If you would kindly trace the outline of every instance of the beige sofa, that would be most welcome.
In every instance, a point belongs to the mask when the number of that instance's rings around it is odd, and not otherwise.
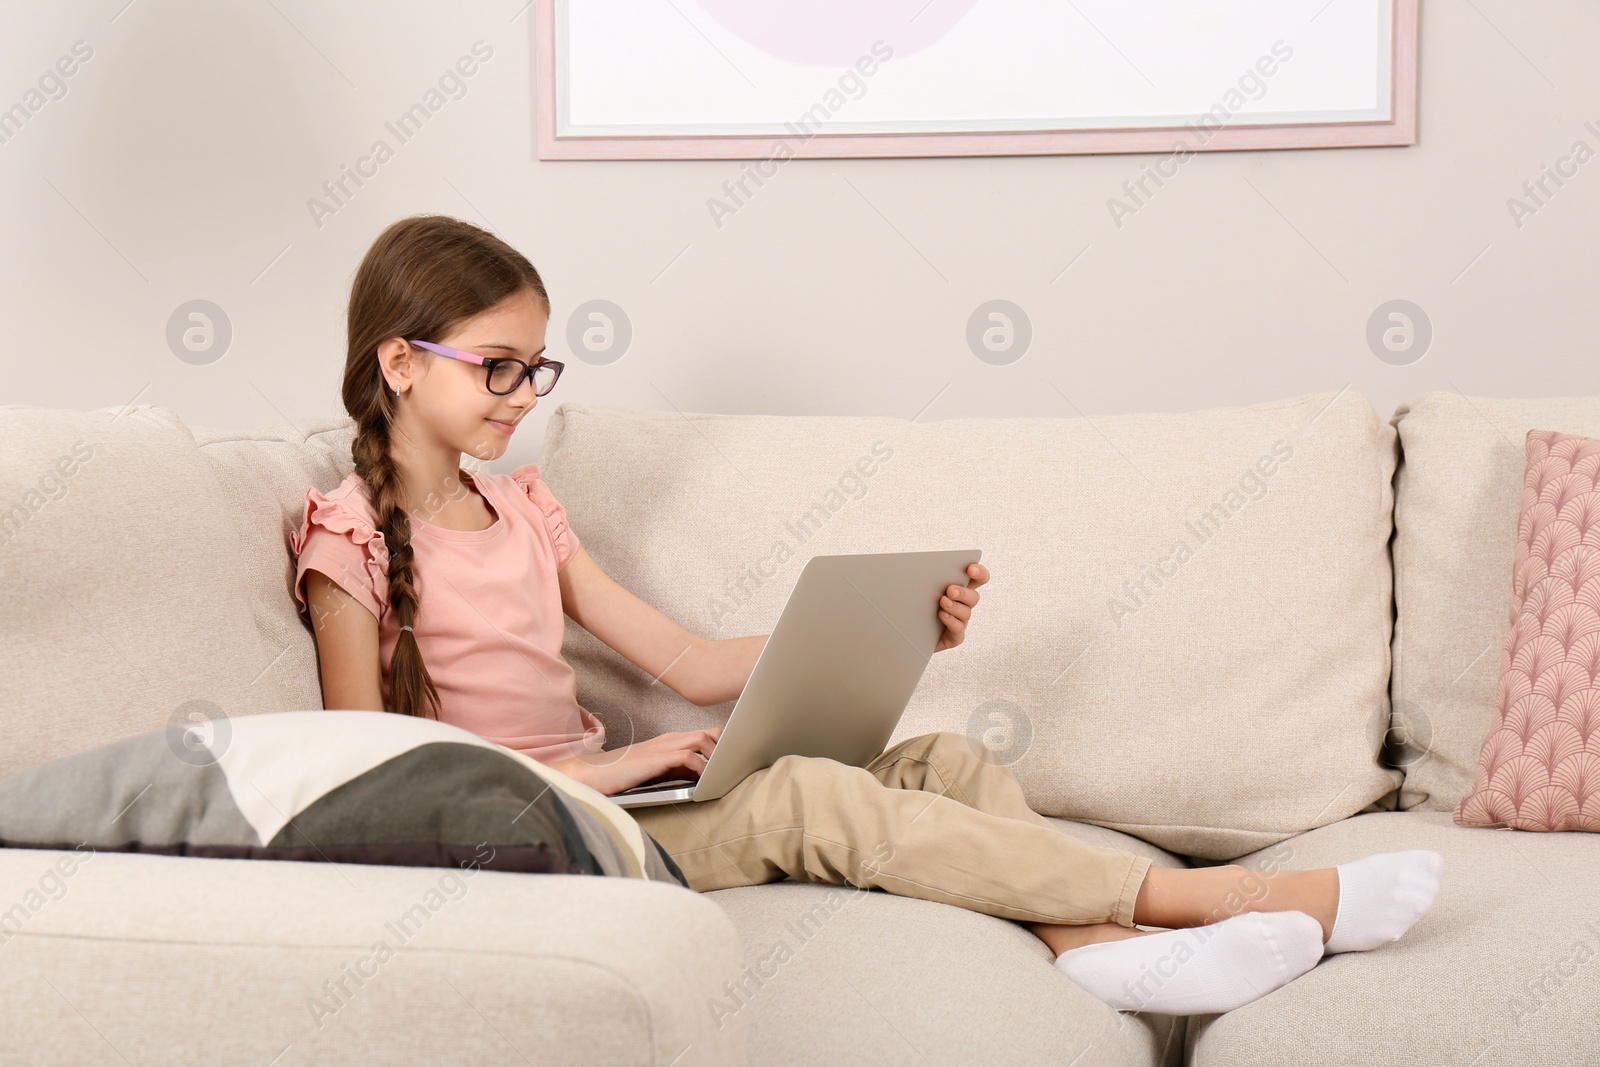
[[[351,974],[386,924],[437,885],[438,870],[102,854],[72,865],[62,853],[0,848],[0,979],[7,1063],[1075,1064],[1598,1063],[1600,839],[1455,827],[1451,818],[1493,717],[1526,430],[1537,427],[1600,435],[1600,399],[1511,401],[1432,393],[1386,418],[1349,390],[1236,409],[1081,419],[904,419],[687,415],[565,404],[553,412],[538,462],[587,549],[615,578],[700,634],[716,637],[768,632],[804,559],[820,553],[980,546],[993,575],[965,646],[936,655],[893,740],[946,729],[992,745],[1062,832],[1139,852],[1166,866],[1235,862],[1264,869],[1328,866],[1376,851],[1435,847],[1447,860],[1435,907],[1397,944],[1330,958],[1286,988],[1225,1016],[1117,1014],[1060,975],[1043,943],[1009,920],[886,893],[790,881],[705,894],[637,880],[482,873],[373,976]],[[175,720],[321,706],[314,645],[291,600],[289,540],[308,484],[329,490],[350,470],[348,423],[240,432],[192,429],[161,407],[76,412],[0,407],[0,546],[6,722],[0,776]],[[570,622],[567,637],[583,700],[616,743],[722,721],[728,710],[684,703]]]

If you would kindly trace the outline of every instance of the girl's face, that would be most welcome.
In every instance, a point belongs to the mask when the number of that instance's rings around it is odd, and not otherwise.
[[[413,426],[453,453],[465,453],[482,460],[493,460],[505,454],[517,423],[538,405],[532,381],[525,378],[514,392],[502,396],[489,392],[484,367],[417,348],[410,348],[416,370],[407,406],[414,417]],[[463,323],[447,336],[421,339],[491,358],[513,357],[531,365],[543,359],[548,318],[536,294],[525,288]]]

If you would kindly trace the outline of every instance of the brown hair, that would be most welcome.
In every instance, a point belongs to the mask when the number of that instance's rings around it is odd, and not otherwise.
[[[386,383],[377,354],[378,345],[391,338],[439,340],[459,324],[525,288],[532,290],[549,313],[549,298],[539,273],[521,253],[499,238],[467,222],[446,216],[424,215],[400,219],[382,232],[366,253],[354,277],[347,311],[347,359],[342,388],[343,405],[357,426],[351,450],[355,471],[365,483],[388,550],[388,597],[398,627],[413,624],[421,607],[412,576],[413,557],[409,516],[401,504],[402,484],[390,450],[390,430],[398,401]],[[401,630],[388,673],[394,713],[436,717],[440,701],[412,630]]]

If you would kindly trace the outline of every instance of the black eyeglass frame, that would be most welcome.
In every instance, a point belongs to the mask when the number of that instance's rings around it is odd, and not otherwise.
[[[562,362],[546,359],[532,365],[514,357],[485,357],[471,352],[420,340],[408,339],[408,343],[440,355],[470,363],[482,365],[486,370],[485,387],[493,395],[510,395],[518,390],[525,379],[531,381],[536,370],[544,368],[553,368],[555,373],[548,388],[540,392],[535,381],[535,395],[539,397],[547,395],[555,387],[565,366]],[[502,392],[494,390],[491,383],[495,368],[501,364],[518,364],[522,369],[511,389]]]

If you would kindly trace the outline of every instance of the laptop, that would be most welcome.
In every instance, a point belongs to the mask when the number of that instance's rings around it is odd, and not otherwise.
[[[609,797],[624,808],[721,798],[749,775],[790,754],[830,758],[852,766],[864,766],[883,751],[926,668],[944,627],[937,614],[939,598],[949,584],[967,585],[966,566],[981,559],[980,549],[814,556],[806,563],[699,778],[649,782]]]

